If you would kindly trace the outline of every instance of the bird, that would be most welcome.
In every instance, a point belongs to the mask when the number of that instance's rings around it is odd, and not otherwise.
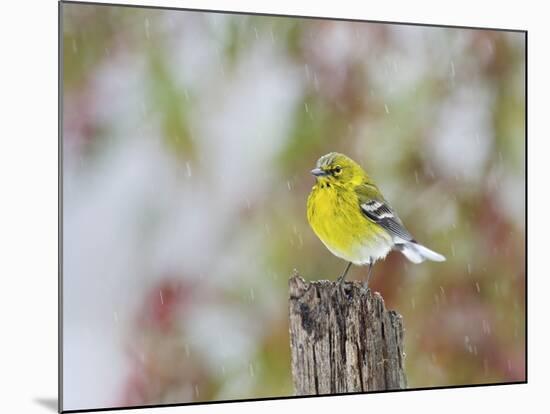
[[[316,181],[307,199],[307,219],[313,231],[331,253],[348,262],[344,271],[337,279],[338,284],[343,282],[352,264],[359,266],[369,265],[366,283],[367,288],[374,263],[386,257],[391,250],[400,251],[412,263],[422,263],[425,259],[442,263],[446,258],[416,241],[405,227],[395,211],[384,197],[371,178],[358,163],[347,156],[337,152],[332,152],[320,157],[311,173],[315,177]]]

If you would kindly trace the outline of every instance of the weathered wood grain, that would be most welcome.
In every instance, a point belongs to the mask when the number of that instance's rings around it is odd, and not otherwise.
[[[328,394],[382,390],[401,389],[406,387],[406,378],[404,368],[403,335],[404,331],[402,317],[394,311],[387,311],[380,293],[374,293],[359,282],[346,282],[341,285],[334,282],[324,280],[307,282],[295,273],[289,280],[290,336],[292,374],[296,395]]]

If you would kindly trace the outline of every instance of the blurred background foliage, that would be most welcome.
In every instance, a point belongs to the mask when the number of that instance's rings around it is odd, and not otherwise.
[[[447,262],[412,265],[396,253],[376,265],[371,287],[382,294],[388,307],[403,314],[406,330],[406,368],[410,388],[517,381],[525,379],[525,39],[522,33],[259,16],[235,15],[63,3],[63,68],[64,408],[69,409],[292,395],[287,312],[287,280],[295,267],[305,279],[334,279],[346,265],[327,251],[306,224],[305,202],[314,180],[309,173],[317,158],[330,151],[344,152],[362,164],[379,185],[417,239],[447,256]],[[349,278],[362,280],[367,269],[354,267]]]

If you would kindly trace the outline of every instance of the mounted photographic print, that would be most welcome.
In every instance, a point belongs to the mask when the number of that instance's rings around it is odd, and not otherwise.
[[[68,2],[60,2],[60,223],[61,247],[60,276],[60,403],[63,411],[218,402],[481,385],[525,383],[526,375],[526,31],[473,28]]]

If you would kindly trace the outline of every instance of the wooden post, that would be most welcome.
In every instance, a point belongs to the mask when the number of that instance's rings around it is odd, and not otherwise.
[[[404,368],[403,335],[404,330],[401,315],[393,311],[386,310],[383,300],[379,293],[373,293],[358,281],[346,282],[340,286],[336,282],[322,280],[309,283],[295,273],[289,280],[290,334],[292,373],[296,395],[332,394],[381,390],[402,389],[406,387],[406,380]]]

